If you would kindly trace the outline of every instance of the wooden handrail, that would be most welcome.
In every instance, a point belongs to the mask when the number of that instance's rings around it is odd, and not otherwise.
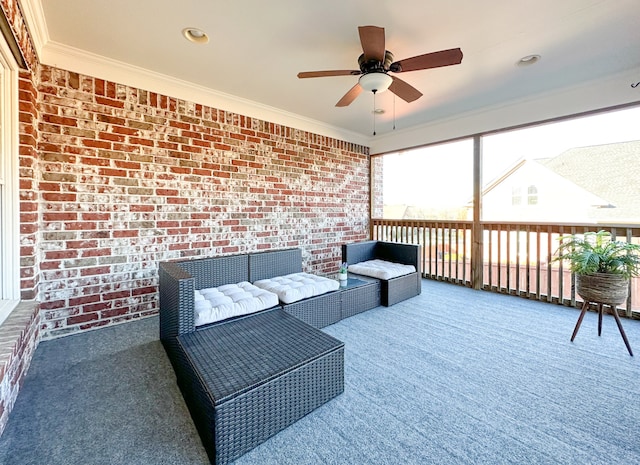
[[[370,220],[372,239],[417,244],[422,246],[422,262],[423,277],[547,302],[578,307],[583,303],[575,293],[575,278],[563,263],[552,260],[560,237],[567,234],[579,234],[590,231],[607,230],[618,240],[640,243],[640,225],[606,224],[495,222],[479,222],[478,231],[474,232],[474,222],[462,220],[394,220],[374,218]],[[640,316],[640,302],[636,302],[635,296],[640,295],[640,278],[632,278],[630,285],[629,297],[624,308],[627,317]],[[476,250],[479,243],[482,250]]]

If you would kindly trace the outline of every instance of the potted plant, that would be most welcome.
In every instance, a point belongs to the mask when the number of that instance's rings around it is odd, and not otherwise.
[[[556,252],[555,261],[565,260],[569,262],[571,271],[576,275],[576,292],[586,301],[610,304],[621,304],[627,299],[629,278],[640,275],[640,245],[615,240],[611,239],[611,233],[604,230],[596,232],[587,232],[583,234],[573,234],[560,237],[560,244]]]
[[[340,265],[338,276],[339,281],[346,283],[348,276],[348,266],[346,262]]]

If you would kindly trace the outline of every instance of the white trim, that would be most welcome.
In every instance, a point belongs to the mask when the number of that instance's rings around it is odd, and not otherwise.
[[[41,64],[47,65],[118,83],[188,101],[290,127],[361,145],[368,146],[372,138],[299,115],[218,91],[125,63],[51,41],[47,27],[41,0],[20,0],[25,20]]]
[[[636,82],[640,68],[621,73],[616,76],[590,81],[580,85],[528,97],[476,110],[386,134],[370,137],[240,98],[156,73],[58,44],[50,41],[41,0],[19,0],[37,52],[42,63],[186,100],[292,127],[370,147],[370,154],[386,153],[524,124],[534,123],[548,119],[640,101],[640,88],[632,89],[629,83]]]
[[[565,88],[502,103],[387,134],[369,137],[295,114],[158,73],[50,41],[43,46],[40,54],[42,63],[59,68],[206,105],[228,111],[370,147],[370,154],[386,153],[427,144],[544,120],[639,101],[640,94],[628,84],[636,81],[640,68],[604,78],[586,82],[581,85]]]
[[[20,7],[25,21],[25,26],[26,26],[33,43],[37,55],[39,56],[40,51],[44,45],[50,40],[43,8],[41,0],[19,0]]]
[[[18,99],[18,66],[4,38],[0,36],[0,66],[2,70],[0,77],[0,135],[0,163],[3,173],[2,196],[0,196],[0,258],[0,299],[19,300],[20,296],[19,243],[19,186],[18,171],[19,159],[18,116],[19,112]],[[3,308],[8,304],[4,302],[0,302]]]
[[[15,309],[20,301],[18,300],[0,300],[0,327],[3,323],[14,309]]]
[[[302,130],[362,145],[368,146],[371,138],[273,107],[214,90],[209,88],[95,54],[55,42],[50,41],[45,44],[40,53],[41,63],[51,66],[161,94],[227,111]]]
[[[632,88],[631,83],[637,82],[640,71],[640,67],[620,74],[586,82],[580,85],[539,94],[460,114],[444,119],[378,136],[370,141],[370,154],[381,154],[474,135],[520,125],[529,124],[560,117],[576,115],[581,113],[640,101],[640,88]]]

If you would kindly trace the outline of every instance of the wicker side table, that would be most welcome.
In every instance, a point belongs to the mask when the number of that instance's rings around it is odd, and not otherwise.
[[[366,280],[349,277],[346,283],[340,287],[341,305],[341,318],[343,319],[365,311],[381,305],[380,281],[374,279]]]
[[[340,293],[336,290],[331,292],[312,297],[288,304],[282,304],[283,310],[315,328],[322,328],[335,323],[341,319],[341,308]]]

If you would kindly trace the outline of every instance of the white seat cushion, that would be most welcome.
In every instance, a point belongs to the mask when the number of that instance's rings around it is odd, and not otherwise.
[[[406,275],[415,272],[416,268],[412,265],[400,264],[377,259],[353,264],[348,266],[348,271],[353,273],[377,278],[386,280],[400,276]]]
[[[281,302],[286,304],[322,294],[339,289],[339,282],[335,280],[302,272],[257,281],[253,283],[261,288],[277,294]]]
[[[252,313],[279,305],[277,295],[255,286],[248,282],[241,282],[236,284],[223,285],[219,287],[195,290],[195,325],[198,326],[226,319],[232,317]]]

